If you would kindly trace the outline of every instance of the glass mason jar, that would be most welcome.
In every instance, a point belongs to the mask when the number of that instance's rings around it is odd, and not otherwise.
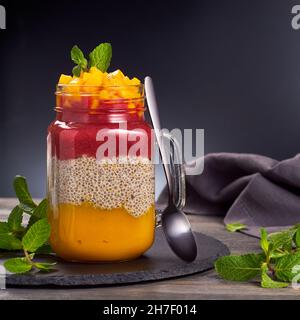
[[[144,119],[144,92],[143,85],[118,87],[106,87],[63,85],[58,85],[56,93],[56,118],[48,127],[47,148],[47,163],[49,210],[48,216],[51,227],[50,243],[57,255],[69,261],[121,261],[136,258],[150,248],[154,239],[155,225],[154,166],[152,162],[153,146],[153,137],[151,128]],[[121,99],[113,93],[117,90],[128,90],[134,93],[130,99]]]

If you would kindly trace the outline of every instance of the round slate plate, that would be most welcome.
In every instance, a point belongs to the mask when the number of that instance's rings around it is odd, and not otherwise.
[[[138,259],[126,262],[116,263],[94,264],[75,263],[69,262],[53,257],[53,260],[57,261],[56,271],[48,273],[36,272],[28,274],[6,274],[6,286],[59,286],[63,287],[76,286],[88,286],[111,285],[134,283],[172,278],[182,276],[193,274],[211,269],[215,260],[220,256],[229,254],[228,248],[221,242],[211,237],[195,232],[198,249],[198,255],[196,260],[190,264],[182,261],[176,257],[168,246],[160,229],[157,229],[155,242],[151,249]]]

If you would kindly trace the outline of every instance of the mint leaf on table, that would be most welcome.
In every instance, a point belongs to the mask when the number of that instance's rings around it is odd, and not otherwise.
[[[30,271],[32,268],[32,264],[25,258],[13,258],[6,260],[4,263],[4,267],[9,271],[13,273],[22,273]]]
[[[87,67],[87,59],[85,58],[83,53],[80,48],[76,45],[71,49],[71,58],[74,63],[78,65],[77,66],[73,68],[73,74],[78,77],[80,76],[81,71],[86,69]]]
[[[261,281],[261,286],[265,288],[281,288],[286,287],[290,284],[287,282],[297,282],[300,275],[300,224],[296,224],[290,228],[281,231],[268,234],[264,228],[261,228],[260,243],[262,251],[260,254],[250,253],[246,255],[236,256],[226,256],[218,259],[215,264],[215,268],[221,277],[228,280],[234,280],[245,281],[249,280],[259,274]]]
[[[294,268],[296,268],[300,266],[300,252],[296,252],[298,253],[291,253],[287,255],[284,256],[276,261],[275,266],[274,268],[276,277],[280,280],[285,281],[292,281],[294,277],[295,277],[297,273]]]
[[[36,262],[38,263],[34,263],[34,266],[40,270],[43,271],[48,272],[53,270],[53,266],[57,264],[55,262],[53,263],[42,263]]]
[[[45,243],[48,239],[50,235],[50,225],[47,220],[46,218],[45,218],[38,221],[31,226],[24,236],[22,240],[23,249],[29,252],[34,252]]]
[[[262,266],[261,271],[261,286],[264,288],[283,288],[289,286],[289,283],[283,282],[274,281],[268,274],[268,268],[266,263],[265,262]]]
[[[18,232],[22,230],[23,229],[22,224],[23,214],[23,210],[18,206],[16,206],[11,212],[8,218],[8,226],[10,230],[14,232]]]
[[[102,72],[106,72],[110,64],[112,56],[112,47],[110,43],[102,43],[96,47],[89,55],[90,63],[90,67],[95,67],[102,71]]]
[[[21,250],[25,253],[23,257],[13,258],[6,260],[4,263],[5,268],[12,273],[22,273],[30,271],[33,267],[42,271],[49,271],[55,263],[39,262],[33,261],[34,255],[36,254],[48,254],[52,252],[52,250],[48,242],[50,234],[50,225],[47,220],[47,213],[48,203],[47,199],[42,200],[37,206],[34,202],[29,191],[25,177],[17,175],[14,179],[13,184],[15,191],[20,203],[11,212],[6,222],[0,222],[0,249],[9,250]],[[22,225],[23,213],[31,215],[26,228]]]
[[[0,249],[9,250],[18,250],[22,249],[22,244],[21,240],[20,240],[11,233],[7,232],[9,233],[1,233],[0,236]]]
[[[238,281],[246,281],[252,279],[260,273],[262,262],[263,264],[263,255],[259,254],[245,254],[247,255],[233,256],[235,255],[220,257],[215,263],[215,267],[218,274],[223,278],[227,280]]]
[[[32,198],[28,189],[27,183],[25,177],[21,176],[16,176],[13,183],[14,188],[16,195],[18,198],[20,203],[19,205],[21,209],[27,213],[31,214],[34,210],[36,207],[36,205],[32,199]]]
[[[236,222],[234,223],[226,224],[226,227],[227,231],[232,232],[234,232],[245,229],[248,227],[246,225],[238,222]]]
[[[34,210],[32,213],[32,214],[28,223],[28,226],[26,227],[31,227],[34,223],[41,219],[46,218],[47,218],[48,202],[48,201],[45,197]]]

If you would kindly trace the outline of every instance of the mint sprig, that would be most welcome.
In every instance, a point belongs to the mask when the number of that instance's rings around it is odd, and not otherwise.
[[[7,270],[13,273],[20,273],[27,272],[33,269],[37,269],[41,271],[50,271],[55,263],[37,262],[33,260],[36,254],[48,254],[52,252],[51,248],[48,243],[48,241],[50,234],[50,225],[47,220],[48,200],[44,199],[37,205],[33,200],[28,189],[27,183],[25,178],[21,176],[16,176],[13,183],[15,191],[20,203],[12,210],[6,222],[0,222],[0,249],[12,251],[13,250],[22,250],[24,254],[24,257],[12,258],[5,261],[4,265]],[[30,217],[27,227],[23,225],[23,214],[28,214]]]
[[[24,257],[20,258],[12,258],[5,261],[4,265],[8,271],[16,273],[21,273],[26,272],[32,270],[32,268],[36,268],[42,271],[49,271],[56,263],[46,263],[34,262],[33,259],[36,251],[48,240],[50,233],[50,226],[46,218],[42,218],[31,226],[28,230],[24,236],[22,240],[22,248],[24,252]]]
[[[90,67],[95,67],[101,71],[105,73],[108,69],[111,61],[112,55],[112,47],[110,43],[101,43],[94,49],[90,52],[89,57],[89,61],[85,58],[84,54],[80,48],[76,44],[71,50],[71,57],[72,61],[76,64],[72,71],[73,75],[80,78],[81,72],[87,71]]]
[[[263,227],[261,230],[260,245],[262,253],[252,253],[241,255],[231,255],[219,258],[215,263],[215,269],[222,278],[233,281],[248,281],[256,278],[260,278],[260,283],[263,288],[280,288],[287,287],[292,280],[296,277],[300,270],[300,225],[298,224],[289,229],[269,234],[267,232]]]

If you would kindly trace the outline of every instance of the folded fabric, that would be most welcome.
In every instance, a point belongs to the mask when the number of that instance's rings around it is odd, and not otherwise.
[[[202,174],[186,176],[186,205],[184,209],[186,213],[224,216],[224,223],[242,222],[248,226],[244,233],[254,236],[259,236],[259,227],[265,227],[270,231],[275,231],[300,222],[300,153],[293,158],[282,161],[278,161],[264,156],[251,154],[220,153],[216,154],[208,154],[202,159],[195,160],[195,165],[199,165],[200,161],[204,161],[204,170]],[[165,188],[158,199],[159,208],[167,202],[167,192]]]

